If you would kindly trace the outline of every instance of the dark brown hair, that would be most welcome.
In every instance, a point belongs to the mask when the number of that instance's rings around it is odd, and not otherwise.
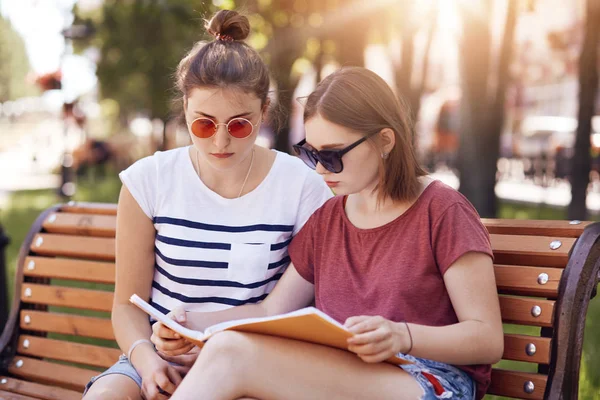
[[[263,107],[267,102],[270,84],[268,69],[258,52],[244,42],[250,32],[250,26],[248,18],[235,11],[227,10],[221,10],[215,14],[211,20],[206,22],[206,30],[217,39],[210,42],[201,41],[195,44],[191,51],[180,61],[176,73],[176,87],[179,93],[178,101],[185,99],[190,93],[192,89],[200,87],[231,88],[239,89],[246,93],[254,93],[260,100]]]
[[[379,182],[376,188],[380,202],[387,198],[397,201],[412,201],[418,197],[420,190],[419,177],[427,174],[418,163],[413,143],[414,132],[408,108],[394,93],[387,83],[372,71],[358,67],[345,67],[326,77],[308,97],[304,112],[304,122],[317,115],[328,121],[360,133],[365,136],[389,128],[395,133],[395,145],[387,158],[382,158],[379,170]],[[375,137],[368,140],[376,147],[378,146]]]

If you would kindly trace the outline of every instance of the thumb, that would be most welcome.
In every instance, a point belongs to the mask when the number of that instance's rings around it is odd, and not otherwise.
[[[172,318],[178,322],[183,323],[187,322],[186,313],[185,309],[181,306],[176,306],[171,312],[171,318]]]

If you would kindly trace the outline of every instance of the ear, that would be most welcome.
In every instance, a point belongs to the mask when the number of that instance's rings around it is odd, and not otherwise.
[[[268,110],[271,104],[271,100],[268,96],[263,107],[261,111],[263,121],[264,120],[265,120],[267,116]]]
[[[378,135],[381,147],[381,152],[385,154],[390,154],[395,145],[396,138],[395,134],[393,130],[389,128],[385,128],[380,131],[379,135]]]

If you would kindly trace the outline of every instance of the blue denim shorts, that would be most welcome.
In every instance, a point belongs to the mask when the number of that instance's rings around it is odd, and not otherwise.
[[[124,375],[132,379],[139,386],[141,391],[142,379],[138,373],[125,354],[122,354],[119,359],[115,364],[105,371],[98,375],[91,378],[90,382],[86,386],[83,395],[85,395],[94,382],[100,378],[107,375],[115,374],[119,374]]]
[[[468,400],[474,400],[476,393],[476,386],[474,380],[465,372],[451,365],[431,360],[414,357],[410,355],[398,354],[398,357],[414,362],[412,364],[400,365],[401,368],[415,378],[424,391],[421,400],[455,399]]]

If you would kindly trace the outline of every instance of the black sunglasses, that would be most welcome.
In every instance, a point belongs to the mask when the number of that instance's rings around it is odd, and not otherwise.
[[[303,140],[293,146],[293,148],[301,160],[312,169],[316,169],[317,164],[319,163],[327,170],[333,173],[340,173],[343,169],[342,157],[351,150],[379,132],[375,132],[365,136],[343,149],[335,150],[323,150],[319,151],[311,147],[305,147],[306,139]]]

